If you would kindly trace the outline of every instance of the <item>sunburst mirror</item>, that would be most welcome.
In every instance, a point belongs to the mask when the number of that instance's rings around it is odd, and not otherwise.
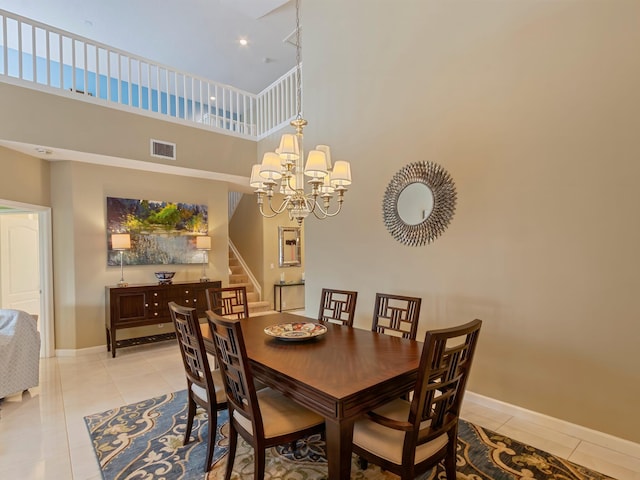
[[[442,234],[450,222],[455,211],[456,201],[456,191],[454,182],[448,172],[441,166],[432,162],[415,162],[405,166],[395,174],[387,187],[383,202],[383,217],[386,228],[397,241],[410,246],[420,246],[431,243]]]

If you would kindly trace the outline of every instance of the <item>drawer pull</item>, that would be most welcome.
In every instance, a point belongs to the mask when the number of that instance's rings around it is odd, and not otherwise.
[[[158,312],[156,312],[155,311],[154,316],[158,316]]]
[[[158,307],[156,306],[160,305],[156,302],[155,304],[154,302],[154,306]]]
[[[147,303],[145,303],[145,308],[148,308],[149,306],[149,304]]]

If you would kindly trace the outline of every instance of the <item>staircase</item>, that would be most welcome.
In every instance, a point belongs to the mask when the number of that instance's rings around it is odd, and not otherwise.
[[[229,252],[229,286],[246,286],[248,307],[250,316],[256,316],[269,313],[273,313],[270,302],[265,301],[261,301],[259,294],[255,289],[243,267],[230,247]]]

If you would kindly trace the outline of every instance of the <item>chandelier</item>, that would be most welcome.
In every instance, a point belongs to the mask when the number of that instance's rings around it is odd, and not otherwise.
[[[296,95],[297,115],[290,123],[295,130],[295,134],[283,134],[279,146],[274,152],[265,153],[261,164],[253,165],[251,173],[250,186],[256,189],[257,202],[261,215],[269,219],[287,211],[290,220],[295,219],[300,226],[309,213],[320,219],[336,216],[341,210],[347,186],[351,184],[350,164],[346,161],[336,161],[332,166],[330,148],[326,145],[319,145],[314,149],[309,151],[306,165],[303,170],[304,153],[303,144],[303,131],[308,122],[302,118],[301,79],[300,0],[296,0]],[[280,205],[274,208],[273,199],[276,190],[285,196]],[[305,191],[305,176],[309,178],[310,192]],[[336,196],[337,207],[332,207],[332,199]],[[268,210],[265,209],[265,196],[267,200]]]

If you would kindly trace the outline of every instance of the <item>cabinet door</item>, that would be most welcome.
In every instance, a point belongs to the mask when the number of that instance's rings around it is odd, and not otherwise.
[[[115,310],[117,313],[114,320],[120,327],[120,325],[145,319],[146,315],[146,308],[147,302],[146,293],[143,291],[134,291],[129,293],[122,293],[117,295],[115,299]]]

